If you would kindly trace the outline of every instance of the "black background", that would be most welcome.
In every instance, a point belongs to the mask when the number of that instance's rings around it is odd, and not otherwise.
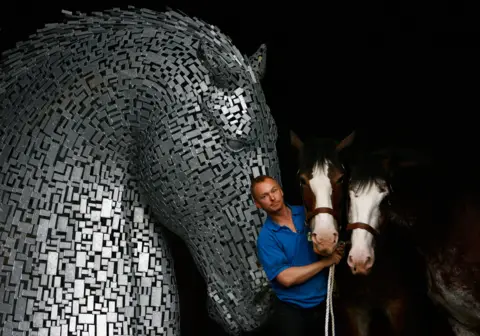
[[[479,11],[474,2],[450,1],[421,2],[413,1],[364,2],[240,1],[133,1],[100,1],[90,4],[78,1],[62,2],[31,2],[15,1],[0,5],[0,47],[2,51],[14,46],[15,42],[23,40],[47,23],[62,20],[61,9],[87,12],[131,5],[162,11],[167,6],[197,17],[217,26],[230,37],[242,53],[252,54],[261,43],[267,43],[267,74],[262,85],[279,130],[278,149],[286,198],[290,202],[298,202],[294,181],[296,170],[289,141],[289,130],[293,130],[302,137],[316,135],[341,139],[356,129],[364,141],[371,142],[434,146],[447,152],[445,142],[453,146],[465,143],[476,143],[478,100],[478,48],[480,41],[478,31]],[[205,285],[182,241],[173,235],[169,235],[176,263],[177,278],[181,299],[182,335],[224,335],[220,327],[207,318]],[[448,138],[456,141],[443,141]]]

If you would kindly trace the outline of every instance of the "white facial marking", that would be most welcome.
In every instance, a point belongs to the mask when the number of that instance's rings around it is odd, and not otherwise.
[[[358,222],[367,224],[378,230],[380,215],[380,204],[388,192],[382,191],[376,183],[372,182],[362,189],[354,190],[349,191],[350,200],[349,219],[349,223],[354,223]],[[362,229],[355,229],[352,231],[351,242],[352,244],[348,260],[349,265],[358,267],[365,268],[365,264],[369,269],[373,264],[374,260],[373,243],[374,236],[366,230]]]
[[[313,169],[312,173],[313,177],[309,182],[311,190],[315,196],[315,208],[324,207],[333,208],[331,199],[332,193],[332,188],[330,180],[328,176],[328,166],[326,163],[322,170],[317,165]],[[330,214],[325,213],[321,213],[314,216],[312,225],[313,233],[316,234],[317,240],[321,242],[327,250],[331,250],[337,242],[338,234],[334,217]]]

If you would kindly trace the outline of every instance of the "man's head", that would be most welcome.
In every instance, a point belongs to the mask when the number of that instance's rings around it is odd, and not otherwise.
[[[273,213],[278,211],[283,208],[284,205],[283,192],[278,182],[273,178],[264,174],[253,179],[251,183],[251,194],[255,203],[257,207],[262,209],[268,213]]]

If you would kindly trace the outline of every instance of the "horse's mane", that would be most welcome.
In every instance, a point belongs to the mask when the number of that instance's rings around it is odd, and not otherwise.
[[[330,139],[323,138],[309,137],[305,142],[303,150],[301,154],[299,167],[301,171],[306,171],[311,172],[315,166],[322,171],[324,164],[335,167],[338,169],[342,169],[342,166],[336,150],[336,144],[334,140]]]
[[[17,43],[15,47],[2,53],[0,60],[0,96],[18,76],[27,72],[31,67],[40,65],[45,62],[56,53],[65,49],[70,49],[73,53],[77,44],[91,40],[94,44],[96,36],[114,31],[128,30],[133,34],[138,33],[139,37],[146,33],[156,37],[157,31],[182,34],[183,39],[190,38],[194,41],[202,39],[209,42],[212,46],[220,47],[217,41],[221,39],[224,43],[220,46],[233,52],[237,51],[230,38],[222,33],[217,27],[209,24],[195,17],[190,17],[179,11],[170,10],[160,13],[146,9],[139,9],[129,6],[127,10],[116,8],[100,12],[94,12],[90,14],[63,11],[66,17],[63,22],[48,24],[24,41]]]

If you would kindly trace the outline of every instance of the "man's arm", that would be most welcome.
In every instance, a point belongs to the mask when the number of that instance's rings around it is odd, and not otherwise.
[[[286,269],[279,273],[276,278],[279,283],[286,287],[301,284],[308,280],[327,267],[331,266],[333,264],[338,264],[341,259],[343,255],[343,247],[340,247],[330,256],[306,266],[293,266]]]
[[[313,263],[309,265],[303,266],[293,266],[286,269],[277,275],[277,281],[285,287],[289,287],[295,285],[301,284],[308,280],[314,276],[325,268],[330,266],[334,262],[328,257]]]

